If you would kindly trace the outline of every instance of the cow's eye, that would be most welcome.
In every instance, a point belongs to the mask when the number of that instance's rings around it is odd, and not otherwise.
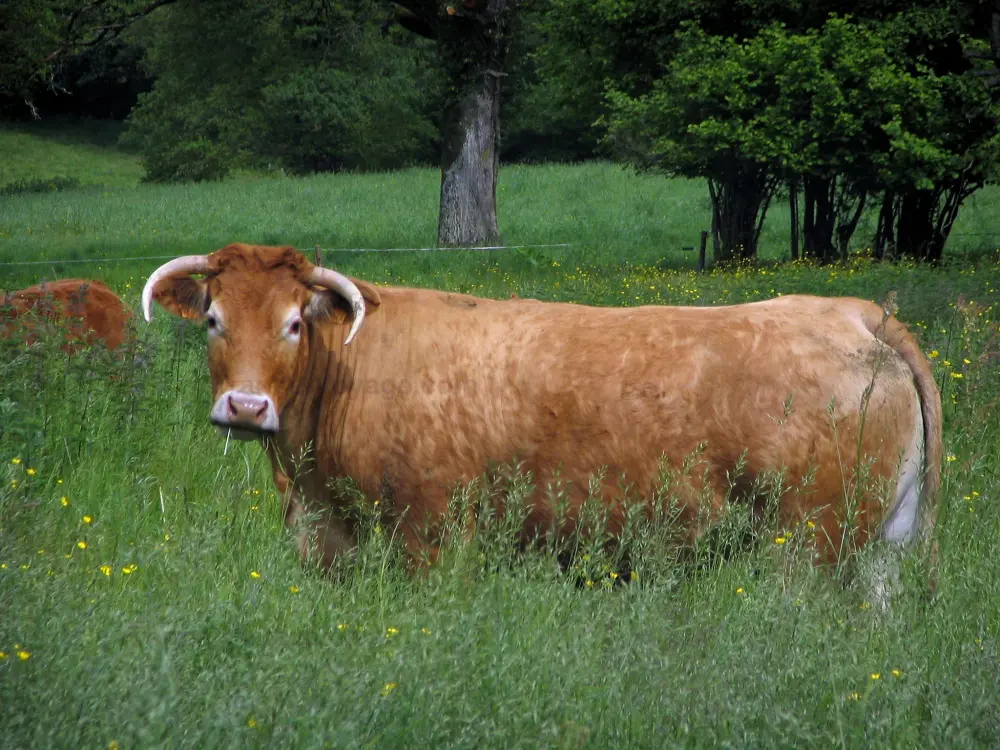
[[[217,330],[218,324],[217,318],[213,315],[209,315],[206,319],[206,326],[209,331],[213,331]]]
[[[291,336],[299,336],[301,332],[301,320],[294,320],[289,326],[288,331]]]

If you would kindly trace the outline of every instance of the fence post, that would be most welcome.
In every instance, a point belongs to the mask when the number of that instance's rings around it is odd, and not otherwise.
[[[322,266],[322,262],[321,249],[319,245],[315,245],[315,266]]]
[[[708,232],[703,230],[700,235],[700,241],[698,259],[698,272],[702,274],[705,270],[706,262],[706,252],[707,248]]]

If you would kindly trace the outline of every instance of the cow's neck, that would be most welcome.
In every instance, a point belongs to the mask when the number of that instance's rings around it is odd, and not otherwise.
[[[372,366],[372,357],[365,355],[372,341],[377,340],[378,322],[367,321],[361,333],[349,346],[342,345],[348,327],[332,323],[317,323],[312,329],[309,356],[297,378],[298,384],[281,416],[282,429],[279,435],[278,447],[284,461],[299,463],[307,456],[309,468],[327,478],[342,474],[341,460],[343,445],[351,437],[345,434],[347,425],[346,412],[357,383],[368,377],[365,369]]]

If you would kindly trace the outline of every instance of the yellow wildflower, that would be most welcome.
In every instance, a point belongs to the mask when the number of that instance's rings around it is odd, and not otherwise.
[[[856,701],[860,700],[861,696],[857,691],[852,691],[848,696],[848,700]]]
[[[592,588],[593,586],[593,581],[588,579],[588,580],[585,581],[585,586],[588,588]]]
[[[422,634],[427,635],[431,635],[432,631],[428,628],[426,627],[422,627],[420,631]]]
[[[129,575],[137,570],[138,566],[135,564],[132,564],[122,567],[121,572],[126,575]]]
[[[17,465],[21,463],[21,459],[18,457],[16,457],[10,460],[13,465]]]
[[[388,638],[397,635],[400,631],[394,627],[388,627],[386,630],[386,637]]]
[[[250,572],[250,577],[255,579],[259,579],[261,577],[259,573],[259,572],[255,571],[255,570]]]
[[[949,374],[951,375],[950,376],[955,379],[961,379],[965,376],[961,373],[953,372]]]
[[[27,468],[26,472],[28,476],[35,476],[37,472],[34,468]]]
[[[251,717],[252,718],[249,718],[247,722],[247,726],[250,728],[254,728],[258,725],[255,719]]]
[[[778,545],[784,545],[787,540],[785,536],[778,536],[774,538],[774,543]]]
[[[83,515],[81,519],[82,523],[87,524],[91,524],[93,520],[93,517],[89,515]]]
[[[971,362],[969,359],[965,358],[963,358],[963,363],[967,365],[971,364]]]
[[[106,577],[110,577],[112,569],[110,565],[104,564],[99,567],[100,572],[106,576]]]
[[[76,545],[79,549],[84,550],[87,548],[87,544],[85,540],[79,540],[76,544]]]
[[[119,750],[120,747],[118,742],[115,740],[108,741],[107,750]]]
[[[891,672],[894,677],[899,678],[903,675],[902,674],[901,670],[897,669],[892,669]]]
[[[258,509],[258,505],[252,505],[251,507],[251,511],[257,511]]]
[[[634,571],[630,571],[630,581],[634,581],[638,580],[638,576],[639,577],[637,572],[633,570]]]
[[[929,353],[929,357],[932,359],[936,358],[940,355],[937,349],[933,350]]]
[[[0,651],[0,661],[6,660],[8,658],[8,654],[6,652]]]
[[[62,507],[67,507],[71,504],[67,496],[62,496],[60,499],[60,503]]]
[[[396,682],[389,682],[384,685],[381,691],[381,695],[384,697],[387,696],[399,686]]]
[[[878,680],[881,678],[881,674],[877,672],[873,672],[870,676],[873,681]]]
[[[953,454],[948,454],[946,457],[946,461],[949,462],[953,462],[957,460],[956,456]]]
[[[339,623],[337,626],[338,631],[342,632],[346,631],[349,626],[345,623]]]
[[[950,367],[951,366],[951,362],[948,360],[942,360],[942,362],[946,367]]]
[[[57,479],[57,485],[61,485],[63,484],[63,480],[60,478],[61,479]]]
[[[743,587],[737,587],[735,591],[736,595],[743,595],[745,592]]]
[[[24,661],[28,660],[31,656],[31,652],[24,650],[17,651],[17,655],[20,660]]]
[[[299,593],[300,591],[299,587],[295,586],[296,585],[292,585],[289,587],[289,591],[294,594]]]

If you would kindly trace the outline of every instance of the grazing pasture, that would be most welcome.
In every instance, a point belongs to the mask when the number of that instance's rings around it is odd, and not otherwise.
[[[660,548],[654,531],[637,532],[632,580],[623,585],[612,555],[582,545],[570,570],[560,572],[552,549],[516,555],[503,520],[487,516],[475,541],[446,545],[441,564],[416,579],[406,574],[394,531],[359,501],[363,540],[357,557],[328,580],[303,567],[282,522],[266,459],[257,445],[225,442],[207,422],[211,399],[201,328],[160,314],[114,354],[95,348],[69,359],[52,340],[29,346],[0,341],[0,740],[9,747],[595,747],[984,747],[1000,737],[998,629],[1000,614],[1000,368],[997,300],[1000,264],[987,240],[953,248],[983,253],[933,269],[868,264],[820,268],[799,264],[695,275],[681,246],[694,244],[707,214],[701,184],[632,177],[610,165],[514,168],[501,173],[500,217],[507,242],[577,243],[577,247],[488,252],[324,254],[324,263],[373,282],[427,286],[502,298],[517,295],[607,305],[728,303],[797,292],[854,295],[880,301],[896,290],[900,312],[930,356],[945,405],[945,462],[937,533],[940,546],[933,595],[922,559],[903,556],[900,593],[889,614],[877,613],[860,578],[869,555],[850,555],[832,569],[811,568],[803,528],[749,529],[735,512],[731,523],[680,562]],[[150,257],[111,263],[0,267],[0,288],[16,288],[59,276],[102,278],[134,309],[153,256],[209,251],[235,240],[331,247],[424,247],[434,236],[436,175],[429,170],[396,174],[257,180],[175,187],[104,187],[4,198],[0,206],[0,261]],[[996,193],[982,193],[961,217],[967,231],[990,231]],[[764,250],[772,258],[785,252],[777,214]],[[526,496],[527,478],[507,487],[513,501]],[[475,487],[455,504],[479,499]]]

